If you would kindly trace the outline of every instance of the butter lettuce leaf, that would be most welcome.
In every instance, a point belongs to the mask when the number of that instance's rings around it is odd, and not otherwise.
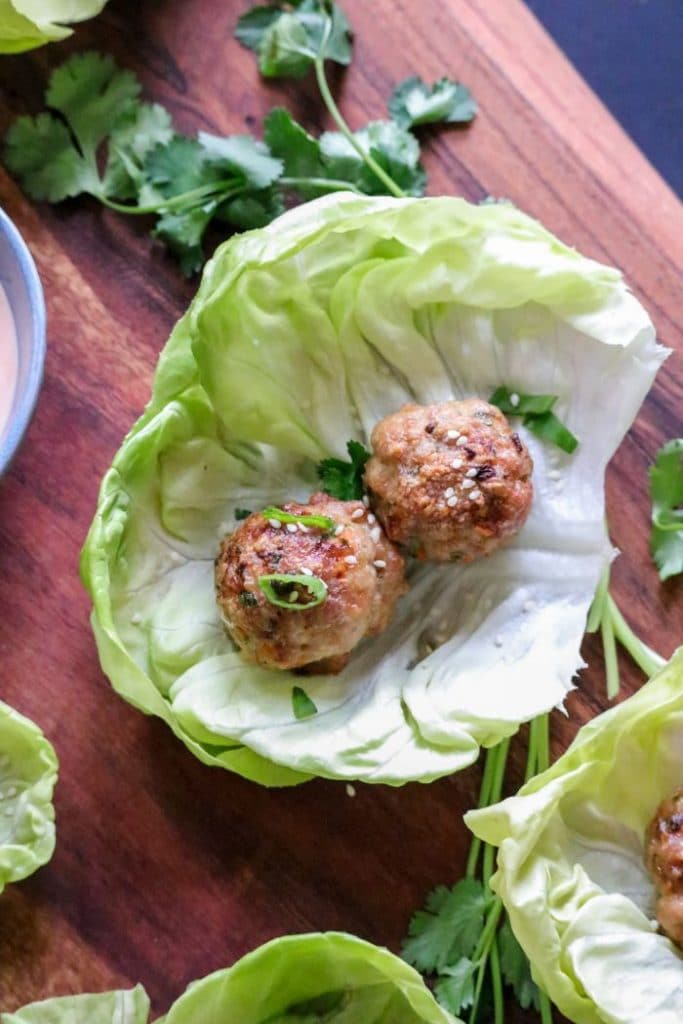
[[[208,264],[197,296],[160,357],[151,403],[119,451],[101,489],[98,511],[83,553],[82,575],[94,600],[93,624],[104,669],[119,693],[142,710],[161,716],[199,757],[270,785],[292,783],[312,775],[395,784],[436,778],[473,764],[480,750],[515,732],[521,723],[561,703],[573,684],[588,607],[612,551],[604,528],[604,468],[631,423],[666,352],[656,345],[652,324],[619,275],[566,247],[534,221],[509,205],[472,206],[459,199],[396,200],[335,194],[294,209],[267,227],[226,242]],[[212,574],[220,536],[235,526],[235,512],[304,498],[317,487],[316,465],[325,458],[344,459],[350,438],[366,446],[376,422],[409,401],[425,403],[490,394],[502,384],[521,393],[558,395],[557,414],[583,442],[571,456],[518,427],[533,456],[535,499],[530,518],[513,543],[490,558],[466,567],[423,565],[411,569],[411,586],[387,632],[360,645],[341,675],[309,678],[305,688],[319,713],[297,721],[290,700],[297,676],[245,664],[224,633],[214,600]],[[609,404],[604,401],[604,381],[619,379]]]
[[[72,34],[71,24],[90,18],[100,13],[106,4],[106,0],[0,0],[0,53],[15,53],[35,48],[51,41],[58,41]]]
[[[229,1020],[245,1024],[462,1024],[438,1006],[419,974],[388,951],[344,933],[326,933],[283,937],[272,941],[239,960],[233,967],[222,970],[192,984],[157,1024],[222,1024]],[[56,998],[33,1004],[12,1014],[0,1014],[0,1024],[148,1024],[150,1002],[141,986],[131,991]]]
[[[498,870],[491,883],[505,903],[513,930],[531,963],[533,977],[566,1016],[582,1024],[677,1024],[683,999],[683,953],[658,931],[655,917],[656,889],[644,865],[645,831],[660,802],[671,795],[683,782],[683,647],[662,670],[633,697],[584,726],[567,752],[546,772],[527,783],[516,796],[495,806],[466,814],[466,822],[477,836],[498,847]]]
[[[54,811],[52,803],[52,795],[57,775],[57,759],[53,748],[36,725],[4,703],[0,701],[0,893],[7,884],[28,877],[51,858],[55,845]]]

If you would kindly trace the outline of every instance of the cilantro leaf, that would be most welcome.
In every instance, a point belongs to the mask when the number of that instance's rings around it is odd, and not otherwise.
[[[287,176],[299,178],[306,177],[326,177],[326,168],[322,160],[319,141],[306,132],[304,128],[294,120],[289,112],[283,108],[273,108],[264,120],[264,138],[272,153],[282,161]]]
[[[24,189],[31,198],[55,203],[82,193],[99,193],[100,181],[97,169],[78,152],[74,146],[68,129],[63,122],[46,113],[41,113],[35,118],[23,116],[17,119],[10,128],[5,141],[4,160],[10,171],[19,178]]]
[[[460,83],[445,77],[438,80],[431,88],[416,75],[406,79],[396,87],[388,103],[389,114],[397,124],[406,129],[430,123],[456,123],[465,124],[472,121],[477,112],[477,105],[468,89]]]
[[[435,995],[438,1001],[444,1008],[457,1017],[461,1011],[472,1006],[474,999],[474,982],[477,965],[466,957],[462,957],[452,966],[448,966],[443,969],[440,977],[434,988]]]
[[[284,212],[285,208],[280,194],[276,188],[269,188],[235,197],[221,204],[216,213],[216,218],[227,223],[241,230],[249,230],[265,226],[278,216]]]
[[[266,77],[282,77],[299,78],[307,73],[321,49],[326,34],[324,58],[345,65],[350,64],[352,51],[352,32],[348,20],[337,3],[329,5],[322,0],[300,0],[293,4],[280,3],[254,7],[240,18],[235,29],[235,36],[242,45],[258,54],[260,71]]]
[[[308,695],[302,687],[294,686],[292,690],[292,702],[293,712],[297,720],[303,720],[316,714],[318,709],[314,702]]]
[[[202,245],[203,236],[215,212],[217,204],[214,200],[199,206],[178,212],[168,211],[161,215],[154,230],[155,236],[162,240],[177,258],[184,274],[189,277],[198,272],[204,263],[205,257]]]
[[[272,156],[267,145],[247,135],[239,135],[222,137],[199,131],[198,140],[204,151],[205,159],[215,167],[225,171],[225,176],[231,175],[236,176],[244,183],[257,190],[267,188],[281,176],[283,169],[283,161]]]
[[[282,15],[284,9],[277,5],[266,5],[254,7],[239,18],[234,34],[236,39],[246,48],[258,53],[267,31]]]
[[[527,1009],[533,1005],[536,1010],[540,1010],[540,1003],[539,990],[532,978],[529,961],[512,930],[507,916],[497,934],[497,940],[500,957],[501,969],[505,982],[512,987],[518,1002],[523,1009]]]
[[[358,500],[362,497],[364,492],[363,473],[370,454],[363,445],[353,439],[346,444],[351,461],[346,461],[335,458],[324,459],[318,465],[317,470],[321,483],[322,489],[328,494],[340,500]]]
[[[301,78],[307,73],[315,58],[316,52],[312,47],[305,27],[294,13],[285,12],[267,29],[259,49],[259,70],[264,77],[276,77]]]
[[[650,539],[650,548],[661,579],[665,580],[683,572],[683,438],[678,438],[669,442],[662,447],[649,471],[650,487],[652,502],[652,527]]]
[[[166,145],[174,135],[170,113],[158,104],[139,103],[135,109],[115,128],[109,139],[109,150],[104,182],[106,195],[115,195],[120,199],[136,198],[144,179],[144,161],[148,153],[158,145]]]
[[[110,56],[105,56],[96,52],[87,52],[80,54],[75,54],[53,72],[45,96],[47,105],[64,116],[84,155],[94,154],[96,147],[116,127],[134,112],[141,89],[138,79],[132,72],[121,70]]]
[[[416,912],[410,923],[409,933],[402,950],[402,956],[409,963],[424,973],[443,973],[446,967],[455,965],[462,958],[470,957],[475,949],[484,925],[484,917],[489,899],[481,882],[468,878],[460,880],[451,890],[442,885],[433,890],[427,898],[425,910]]]
[[[361,146],[389,175],[406,194],[418,196],[423,194],[426,182],[426,174],[420,162],[420,147],[414,136],[391,121],[374,121],[353,135]],[[344,135],[339,132],[326,132],[320,138],[321,153],[326,162],[329,177],[348,180],[364,193],[372,195],[385,194],[386,188]]]

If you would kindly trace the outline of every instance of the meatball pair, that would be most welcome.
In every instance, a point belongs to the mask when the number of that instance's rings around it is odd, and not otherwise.
[[[498,409],[478,399],[427,406],[408,405],[377,424],[371,439],[374,453],[364,469],[369,503],[338,501],[323,493],[314,494],[307,504],[290,503],[250,515],[235,532],[224,539],[216,564],[216,590],[225,628],[247,659],[271,667],[332,673],[340,671],[361,638],[383,632],[391,619],[398,598],[406,591],[403,558],[395,544],[422,560],[467,562],[491,553],[523,526],[532,500],[531,457]]]

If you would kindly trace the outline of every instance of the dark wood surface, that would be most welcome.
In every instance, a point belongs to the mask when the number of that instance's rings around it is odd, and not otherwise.
[[[227,964],[262,941],[288,931],[341,928],[397,949],[411,913],[432,885],[456,880],[463,867],[469,838],[460,815],[476,801],[477,768],[427,787],[414,784],[399,790],[361,786],[352,800],[341,784],[317,781],[289,791],[268,791],[197,762],[159,721],[145,718],[117,698],[99,670],[77,567],[78,553],[94,510],[98,484],[128,426],[144,407],[157,354],[194,291],[139,225],[80,200],[57,208],[32,206],[0,170],[0,200],[26,236],[38,260],[49,308],[49,356],[40,406],[20,454],[0,489],[0,696],[39,722],[58,749],[62,769],[57,793],[58,847],[51,864],[2,896],[0,911],[0,1009],[10,1010],[39,997],[144,982],[157,1013],[163,1012],[189,981]],[[646,641],[667,656],[683,633],[680,582],[661,586],[649,561],[646,465],[662,441],[680,432],[682,380],[680,326],[683,217],[679,203],[517,0],[422,0],[419,7],[408,0],[345,0],[357,33],[355,64],[336,86],[352,125],[381,115],[392,84],[413,71],[431,80],[448,71],[470,84],[481,106],[473,129],[434,135],[427,150],[431,193],[508,196],[586,254],[619,266],[653,316],[662,342],[679,350],[667,364],[609,471],[608,504],[613,541],[623,550],[614,572],[616,595]],[[140,73],[148,94],[171,108],[181,128],[234,132],[254,127],[272,104],[285,102],[311,127],[321,126],[322,110],[311,84],[263,85],[252,60],[230,37],[242,0],[112,0],[104,15],[65,44],[0,62],[0,131],[17,112],[37,111],[48,71],[73,50],[96,45]],[[588,641],[580,691],[569,700],[570,717],[553,716],[553,753],[561,752],[582,722],[605,706],[601,655],[594,640]],[[627,693],[641,685],[639,673],[623,662]],[[513,776],[524,755],[519,742],[513,756]],[[535,1019],[512,1009],[510,1020]]]

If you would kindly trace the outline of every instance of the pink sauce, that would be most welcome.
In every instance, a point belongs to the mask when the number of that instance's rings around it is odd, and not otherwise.
[[[0,439],[4,433],[11,409],[17,381],[17,349],[15,327],[9,304],[4,289],[0,285]]]

